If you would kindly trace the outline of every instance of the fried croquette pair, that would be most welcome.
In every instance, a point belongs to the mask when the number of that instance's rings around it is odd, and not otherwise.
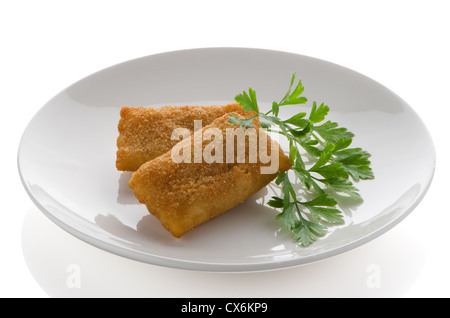
[[[237,103],[223,106],[168,106],[157,109],[122,107],[119,129],[117,160],[117,168],[134,170],[129,185],[139,202],[145,204],[149,212],[158,218],[164,228],[171,232],[174,237],[179,238],[197,226],[225,212],[241,203],[275,179],[279,171],[288,171],[291,166],[290,160],[283,152],[278,143],[274,141],[261,129],[257,118],[253,119],[254,130],[248,131],[240,150],[244,150],[244,158],[238,149],[236,135],[230,133],[239,128],[239,124],[229,123],[228,119],[231,113],[240,118],[250,118],[255,112],[245,112]],[[257,151],[256,156],[252,141],[265,148],[264,154],[270,154],[270,158],[275,158],[278,165],[275,170],[268,173],[262,173],[262,169],[266,168],[272,164]],[[175,128],[186,128],[192,133],[181,140],[170,140]],[[194,131],[194,120],[200,120],[206,125],[200,130]],[[180,154],[180,150],[184,152],[184,161],[174,160]],[[214,155],[215,161],[205,160],[205,154]],[[233,147],[232,152],[227,146],[233,137]],[[200,153],[204,156],[200,162],[194,157]],[[211,139],[211,131],[215,133]]]

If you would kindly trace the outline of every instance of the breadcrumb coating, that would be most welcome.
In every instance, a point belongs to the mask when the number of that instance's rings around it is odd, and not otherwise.
[[[209,125],[213,120],[228,113],[235,112],[239,114],[245,113],[241,106],[236,103],[225,105],[201,106],[165,106],[160,108],[140,107],[122,107],[120,114],[121,117],[118,126],[119,135],[117,139],[116,168],[120,171],[135,171],[144,163],[157,157],[170,150],[178,141],[176,140],[171,140],[171,135],[175,128],[187,128],[192,134],[194,130],[194,120],[202,120],[202,126]]]
[[[145,204],[149,212],[160,220],[161,224],[177,238],[181,237],[186,233],[201,224],[225,212],[239,204],[274,180],[278,172],[270,174],[261,174],[261,167],[270,164],[263,164],[259,159],[254,163],[249,162],[249,141],[246,137],[246,154],[244,163],[237,163],[237,152],[235,151],[234,161],[228,164],[225,159],[222,163],[195,163],[191,159],[191,163],[175,163],[172,159],[171,151],[141,165],[139,169],[134,172],[129,182],[130,187],[139,201]],[[226,152],[226,128],[238,128],[240,124],[232,124],[227,121],[230,114],[226,114],[202,129],[202,135],[208,128],[219,128],[223,135],[223,151],[224,157]],[[291,166],[290,160],[275,141],[271,140],[266,134],[268,154],[273,150],[278,151],[279,165],[278,171],[288,171]],[[195,137],[191,135],[180,142],[177,146],[184,145],[194,149]],[[202,151],[211,141],[203,140]],[[258,138],[266,133],[257,129]],[[258,120],[254,119],[254,127],[260,127]],[[236,114],[239,118],[243,116]],[[191,151],[192,159],[194,155]]]

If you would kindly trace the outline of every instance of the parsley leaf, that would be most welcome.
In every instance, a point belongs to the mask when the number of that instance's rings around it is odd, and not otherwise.
[[[243,93],[236,96],[235,99],[243,108],[246,111],[254,111],[258,112],[259,110],[257,103],[255,91],[251,88],[249,88],[249,92],[247,95],[247,92],[243,91]]]
[[[291,92],[292,87],[295,81],[296,76],[295,72],[291,78],[291,80],[289,88],[287,92],[283,98],[278,104],[280,106],[288,105],[303,104],[307,102],[306,98],[302,96],[299,96],[303,93],[304,89],[304,88],[301,81],[299,80],[297,85],[293,91]],[[279,114],[275,114],[276,116]]]
[[[322,138],[328,142],[332,143],[336,143],[341,139],[345,138],[346,139],[350,138],[350,139],[354,137],[354,134],[348,131],[347,128],[342,127],[338,127],[338,124],[334,122],[328,121],[327,122],[319,126],[314,127],[314,129]]]
[[[320,122],[324,120],[329,111],[329,107],[323,104],[323,103],[318,107],[317,108],[317,104],[314,100],[313,105],[310,114],[309,119],[312,123],[316,123]]]
[[[254,117],[248,118],[240,118],[235,115],[236,114],[231,113],[231,115],[228,120],[229,123],[238,123],[240,124],[240,128],[242,128],[244,129],[248,127],[253,128],[253,121]]]

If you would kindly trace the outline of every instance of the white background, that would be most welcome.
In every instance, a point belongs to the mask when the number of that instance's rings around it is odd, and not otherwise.
[[[212,1],[84,1],[0,1],[0,41],[1,165],[2,169],[0,239],[0,297],[126,297],[131,296],[158,297],[316,297],[450,297],[450,266],[448,226],[450,222],[450,207],[448,203],[449,152],[448,147],[449,132],[450,6],[447,1],[384,1],[248,1],[244,0]],[[264,273],[240,274],[201,273],[164,268],[135,262],[107,253],[84,243],[61,230],[42,215],[25,193],[18,175],[16,159],[21,134],[32,117],[50,98],[79,79],[109,66],[134,58],[167,51],[191,48],[224,46],[275,49],[316,57],[342,65],[364,74],[387,86],[410,104],[427,125],[435,143],[437,155],[437,165],[434,180],[425,198],[405,220],[387,233],[365,245],[335,257],[301,267]],[[79,281],[69,279],[77,270],[81,274]],[[377,273],[378,280],[373,280],[373,273]]]

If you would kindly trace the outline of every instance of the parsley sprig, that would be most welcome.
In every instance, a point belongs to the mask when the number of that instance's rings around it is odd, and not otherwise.
[[[283,227],[291,233],[294,240],[305,247],[313,243],[320,237],[325,235],[329,226],[344,224],[343,212],[338,208],[338,196],[346,196],[358,200],[363,200],[353,182],[375,178],[369,162],[370,154],[361,148],[350,148],[354,134],[344,127],[340,127],[337,123],[325,119],[330,109],[322,102],[319,106],[314,100],[308,117],[305,112],[300,112],[284,121],[278,116],[282,107],[289,105],[307,104],[308,99],[300,95],[305,91],[300,79],[295,86],[296,74],[294,73],[291,78],[289,89],[279,102],[273,102],[270,110],[265,113],[260,112],[257,102],[256,93],[252,88],[236,96],[235,100],[247,111],[255,111],[256,115],[250,118],[239,118],[233,115],[229,119],[229,123],[239,123],[242,128],[253,127],[252,120],[258,116],[262,128],[270,132],[281,134],[289,141],[289,157],[293,166],[288,172],[280,172],[274,182],[281,187],[281,194],[273,197],[267,204],[273,208],[282,209],[276,217]],[[304,186],[300,187],[292,180],[291,175]]]

